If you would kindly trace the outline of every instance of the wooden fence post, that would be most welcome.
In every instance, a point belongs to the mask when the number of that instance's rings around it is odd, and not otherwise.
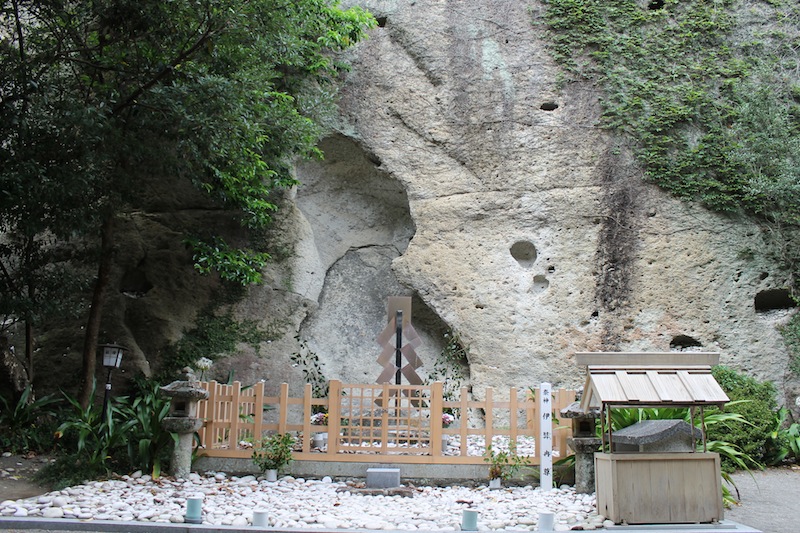
[[[198,432],[200,439],[200,444],[205,447],[207,442],[208,436],[212,430],[214,423],[213,408],[214,390],[210,382],[202,382],[201,386],[209,392],[209,397],[205,400],[201,400],[198,405],[198,416],[206,422],[204,424]]]
[[[284,382],[280,385],[279,400],[279,410],[278,433],[283,434],[287,432],[288,414],[288,409],[289,405],[288,398],[288,383]]]
[[[485,415],[485,424],[484,447],[487,453],[492,443],[493,429],[493,390],[490,386],[485,389],[485,405],[484,409]]]
[[[430,438],[431,454],[435,456],[443,455],[442,444],[442,432],[443,424],[442,420],[443,410],[443,383],[440,381],[436,381],[431,385],[430,422]]]
[[[460,450],[460,456],[468,456],[468,436],[467,432],[468,428],[469,413],[468,398],[468,387],[461,387],[459,400],[460,402],[459,412],[460,424],[460,437],[461,441]]]
[[[264,395],[264,382],[262,381],[256,384],[255,389],[253,412],[254,421],[253,432],[253,442],[259,442],[263,437],[263,417]]]
[[[563,424],[560,418],[559,419],[558,426],[554,428],[554,449],[558,450],[559,454],[559,458],[563,458],[570,454],[567,443],[567,439],[571,434],[571,423]],[[561,410],[568,406],[574,399],[574,391],[571,391],[573,395],[571,399],[567,390],[563,388],[558,388],[555,393],[555,398],[553,408],[556,418],[560,416]]]
[[[329,434],[327,455],[336,455],[339,450],[339,435],[341,428],[341,404],[340,399],[342,391],[342,382],[338,380],[329,380],[328,410],[328,428]]]
[[[237,449],[239,438],[239,425],[241,420],[240,415],[240,404],[241,382],[235,381],[232,388],[231,395],[231,407],[230,422],[228,438],[228,445],[229,449]]]
[[[302,451],[306,453],[310,452],[310,448],[312,437],[311,421],[312,407],[311,403],[312,395],[312,387],[310,383],[306,383],[304,387],[303,398],[303,406],[302,410],[303,414],[303,431],[302,429],[303,438]]]
[[[517,421],[518,399],[517,390],[515,387],[511,387],[509,394],[509,447],[513,445],[516,453],[517,437]]]

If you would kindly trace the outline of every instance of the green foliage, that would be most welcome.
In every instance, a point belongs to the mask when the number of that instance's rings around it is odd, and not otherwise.
[[[162,426],[162,420],[168,414],[170,406],[170,400],[160,392],[160,383],[141,377],[135,378],[136,392],[130,397],[121,397],[116,400],[117,408],[120,419],[134,422],[130,427],[126,437],[128,458],[132,467],[149,472],[153,478],[158,478],[162,470],[162,466],[167,460],[173,447],[178,441],[178,435],[165,430]]]
[[[193,260],[195,270],[202,274],[208,274],[216,270],[221,279],[234,282],[241,285],[258,284],[262,281],[261,270],[270,258],[269,254],[262,252],[257,252],[232,248],[220,238],[216,236],[211,243],[202,242],[198,239],[188,239],[184,242],[193,249]]]
[[[764,234],[774,245],[776,258],[790,275],[793,290],[800,270],[800,241],[797,237],[800,209],[800,128],[797,96],[800,60],[796,47],[800,9],[794,2],[775,2],[769,6],[760,4],[757,21],[742,3],[731,0],[708,2],[665,1],[661,9],[650,9],[639,0],[611,0],[591,3],[580,0],[547,0],[544,21],[548,29],[553,56],[566,70],[570,80],[589,80],[597,82],[603,93],[602,125],[627,138],[648,179],[684,199],[698,201],[717,211],[749,213],[769,230]]]
[[[296,439],[288,433],[283,434],[274,434],[262,440],[258,447],[253,449],[252,459],[262,472],[269,470],[280,470],[289,465],[292,459],[292,449]]]
[[[66,393],[63,393],[72,410],[65,415],[67,419],[61,423],[56,432],[56,437],[63,440],[60,445],[68,451],[65,456],[58,459],[51,469],[43,474],[44,478],[57,474],[62,477],[56,479],[65,486],[82,483],[88,475],[90,479],[110,474],[121,451],[125,450],[131,429],[135,426],[136,420],[122,419],[120,411],[113,403],[109,403],[109,407],[105,413],[101,406],[91,402],[87,408],[82,407],[77,399]],[[74,470],[68,470],[70,460],[75,466]],[[94,386],[91,395],[94,396]]]
[[[238,321],[229,313],[217,315],[208,310],[204,310],[197,318],[194,327],[183,335],[177,342],[167,347],[164,351],[158,374],[158,381],[169,382],[175,379],[177,373],[186,366],[193,367],[196,361],[204,357],[213,360],[223,355],[233,353],[240,342],[247,343],[257,346],[263,341],[274,340],[270,333],[260,330],[254,321]]]
[[[722,411],[716,408],[710,408],[705,411],[705,419],[709,449],[714,448],[721,453],[723,469],[727,472],[753,467],[760,468],[767,452],[767,442],[770,436],[776,409],[774,386],[769,383],[759,383],[755,379],[737,373],[733,370],[719,365],[711,371],[731,400]],[[612,429],[617,430],[643,420],[658,419],[680,419],[690,423],[690,410],[683,408],[632,408],[612,410]],[[696,426],[701,425],[701,417],[695,412],[694,421]]]
[[[162,428],[161,422],[169,411],[169,400],[161,394],[158,383],[138,376],[135,381],[135,392],[130,396],[115,398],[110,401],[108,411],[104,413],[101,406],[92,402],[88,408],[82,408],[76,398],[63,393],[72,409],[62,415],[67,418],[59,425],[56,435],[59,439],[59,453],[55,462],[47,465],[41,472],[39,479],[54,484],[58,488],[81,483],[88,480],[109,476],[112,472],[127,473],[134,469],[146,470],[155,478],[160,477],[161,469],[178,437]]]
[[[517,455],[515,443],[511,443],[508,450],[497,450],[493,448],[492,444],[489,444],[486,449],[486,454],[483,461],[489,463],[489,478],[506,480],[512,477],[522,468],[530,465],[530,458]]]
[[[727,474],[738,469],[759,468],[764,464],[777,464],[786,456],[789,439],[783,428],[786,414],[777,408],[774,385],[768,382],[762,382],[723,366],[717,366],[712,369],[712,374],[731,400],[722,411],[713,407],[706,410],[705,417],[709,450],[721,453],[723,471]],[[612,428],[617,429],[645,419],[683,419],[689,421],[688,409],[616,409],[612,411]],[[695,423],[700,425],[700,417],[695,415]]]
[[[787,409],[782,407],[773,413],[772,423],[768,437],[765,442],[765,451],[763,461],[766,466],[774,466],[783,462],[789,454],[790,450],[788,435],[788,430],[784,427],[788,413]]]
[[[468,376],[469,367],[468,362],[469,348],[463,342],[458,334],[454,330],[449,330],[444,333],[445,345],[430,372],[426,381],[429,384],[435,381],[441,381],[443,385],[443,398],[446,402],[460,399],[460,390]],[[457,418],[459,416],[458,409],[450,408],[445,408],[444,412],[448,413]]]
[[[800,314],[795,313],[787,323],[779,329],[786,342],[790,355],[789,367],[796,375],[800,375]]]
[[[792,423],[786,431],[786,438],[788,442],[790,454],[796,462],[800,462],[800,424],[796,423]]]
[[[217,209],[225,209],[246,229],[263,227],[276,209],[273,192],[296,184],[291,172],[295,158],[319,156],[316,144],[323,120],[333,111],[339,73],[346,67],[339,52],[363,39],[375,18],[359,8],[342,9],[333,0],[218,0],[43,2],[5,0],[0,3],[0,232],[4,237],[0,252],[0,312],[38,326],[34,311],[41,313],[52,302],[62,306],[77,294],[51,283],[56,264],[79,261],[97,267],[101,254],[74,256],[81,245],[102,240],[109,250],[115,245],[114,220],[123,214],[151,210],[154,201],[165,189],[183,192],[195,186]],[[265,255],[263,251],[232,250],[209,234],[195,240],[195,262],[202,273],[213,270],[238,283],[258,282]],[[86,279],[76,272],[61,287],[85,284]],[[100,314],[92,313],[88,331],[94,331]]]
[[[36,399],[32,399],[32,387],[28,385],[14,406],[4,396],[0,396],[0,449],[14,453],[50,451],[53,445],[52,435],[56,425],[58,410],[54,408],[59,404],[58,399],[50,395]]]
[[[314,397],[320,398],[327,397],[329,392],[329,386],[328,381],[323,372],[321,364],[318,355],[309,348],[306,342],[302,340],[298,333],[295,337],[299,344],[299,351],[292,354],[290,358],[294,367],[301,367],[305,382],[312,384],[312,393]],[[313,406],[314,413],[325,411],[321,406]]]
[[[724,424],[709,428],[708,435],[709,440],[721,440],[729,442],[742,450],[744,454],[760,464],[764,461],[767,454],[767,443],[772,431],[774,416],[777,409],[774,386],[768,382],[759,382],[755,379],[723,366],[718,366],[711,369],[715,378],[732,401],[727,405],[722,413],[714,409],[709,409],[707,417],[719,414],[739,414],[742,420],[728,420]],[[723,468],[730,472],[740,466],[723,457]]]

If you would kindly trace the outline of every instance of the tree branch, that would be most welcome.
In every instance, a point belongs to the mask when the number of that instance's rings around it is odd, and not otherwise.
[[[172,60],[168,66],[166,66],[157,72],[154,77],[134,90],[127,98],[115,106],[112,111],[113,116],[117,114],[127,107],[131,105],[143,94],[157,84],[176,67],[200,49],[217,31],[213,29],[210,22],[203,35],[189,48],[185,50]]]

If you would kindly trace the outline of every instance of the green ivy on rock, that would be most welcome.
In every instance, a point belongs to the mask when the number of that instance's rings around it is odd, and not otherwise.
[[[662,7],[636,0],[543,0],[546,6],[542,22],[547,31],[551,53],[564,70],[564,82],[592,82],[601,92],[602,113],[599,125],[622,137],[633,149],[645,178],[684,200],[698,202],[712,210],[749,217],[764,229],[762,235],[771,246],[774,261],[784,269],[792,296],[798,296],[800,269],[800,46],[800,6],[792,0],[726,0],[698,1],[664,0]]]

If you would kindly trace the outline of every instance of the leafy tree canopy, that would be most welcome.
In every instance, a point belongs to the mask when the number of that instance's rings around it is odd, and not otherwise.
[[[102,237],[102,249],[108,253],[113,244],[113,219],[120,212],[139,208],[145,202],[151,180],[188,180],[219,206],[238,212],[244,227],[259,227],[267,224],[276,208],[269,192],[295,183],[290,170],[293,157],[315,155],[321,113],[330,108],[334,91],[332,83],[344,67],[335,54],[358,42],[375,22],[370,14],[358,8],[344,10],[331,0],[0,0],[0,234],[0,290],[5,301],[16,303],[0,311],[32,324],[50,284],[44,281],[58,260],[64,242]],[[228,279],[243,283],[257,282],[266,254],[238,250],[209,234],[186,240],[196,246],[195,260],[198,271],[219,270]],[[93,309],[101,304],[107,267],[100,262]],[[87,332],[100,319],[92,314]]]

